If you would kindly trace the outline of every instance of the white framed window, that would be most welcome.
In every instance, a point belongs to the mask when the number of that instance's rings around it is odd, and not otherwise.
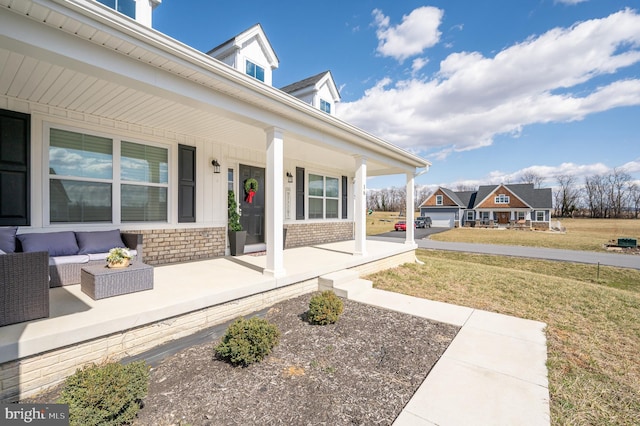
[[[228,168],[227,174],[228,176],[228,191],[235,191],[234,182],[235,182],[234,177],[234,169],[232,168]]]
[[[436,205],[443,205],[443,196],[441,195],[436,195]]]
[[[98,0],[98,2],[103,4],[131,18],[135,19],[135,10],[136,6],[135,4],[135,0]]]
[[[517,214],[517,220],[525,220],[526,218],[526,212],[522,211],[518,211]]]
[[[510,197],[507,195],[503,194],[499,194],[499,195],[495,197],[495,203],[498,204],[509,204],[510,200]]]
[[[246,69],[245,67],[246,74],[251,76],[255,78],[260,81],[264,82],[265,80],[265,72],[264,68],[248,60],[246,60]]]
[[[475,218],[474,211],[470,210],[468,211],[466,211],[466,220],[469,221],[474,221]]]
[[[536,221],[539,222],[544,222],[545,220],[545,211],[540,211],[540,210],[535,212]]]
[[[320,109],[325,112],[329,114],[331,114],[331,104],[323,99],[321,99],[320,102]]]
[[[116,138],[112,138],[56,128],[49,128],[49,223],[105,223],[128,222],[166,222],[168,215],[168,148],[144,143],[124,141]]]
[[[339,207],[340,195],[339,190],[340,186],[339,184],[340,180],[337,178],[309,173],[308,178],[308,219],[337,219],[339,216]]]

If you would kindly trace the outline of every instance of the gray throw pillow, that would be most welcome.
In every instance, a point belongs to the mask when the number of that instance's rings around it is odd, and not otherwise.
[[[17,227],[0,227],[0,249],[6,253],[11,253],[15,252],[15,242]]]
[[[17,236],[20,241],[24,252],[28,252],[47,251],[50,256],[61,256],[74,255],[78,253],[78,247],[75,236],[74,231],[64,231],[62,232],[36,233],[21,234]]]
[[[104,253],[115,247],[126,247],[121,237],[120,230],[116,229],[117,230],[85,232],[75,232],[75,234],[79,249],[78,254],[87,254]]]

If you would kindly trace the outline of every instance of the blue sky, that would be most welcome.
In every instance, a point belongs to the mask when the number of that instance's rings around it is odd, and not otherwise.
[[[330,69],[343,97],[335,112],[339,117],[433,162],[430,172],[417,178],[417,185],[446,186],[517,183],[524,172],[534,172],[547,178],[547,186],[555,185],[554,175],[569,174],[582,178],[621,167],[640,182],[640,3],[634,0],[587,0],[389,1],[372,0],[311,2],[298,0],[222,2],[210,0],[164,0],[153,14],[153,27],[186,44],[205,52],[257,23],[261,23],[281,63],[274,73],[273,86],[280,87]],[[394,176],[369,179],[369,188],[404,185],[404,176]]]

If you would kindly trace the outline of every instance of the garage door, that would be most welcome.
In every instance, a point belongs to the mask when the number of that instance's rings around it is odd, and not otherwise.
[[[451,212],[443,213],[429,213],[425,215],[431,217],[432,221],[432,227],[445,227],[452,228],[454,225],[455,213]]]

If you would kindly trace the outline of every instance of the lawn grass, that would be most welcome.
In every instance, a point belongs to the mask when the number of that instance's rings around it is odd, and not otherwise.
[[[420,297],[541,321],[547,323],[549,385],[551,400],[551,417],[553,425],[586,424],[638,424],[640,411],[640,271],[600,266],[599,280],[594,265],[572,264],[559,262],[437,251],[418,250],[417,255],[424,265],[408,264],[369,276],[375,287]]]
[[[390,231],[394,231],[394,225],[396,221],[401,220],[405,220],[404,216],[400,217],[398,212],[380,212],[376,211],[366,217],[366,235],[374,235]]]
[[[589,251],[605,251],[604,245],[613,240],[620,238],[634,238],[640,240],[640,220],[628,219],[561,219],[560,222],[567,232],[546,232],[511,230],[470,228],[458,228],[433,235],[429,238],[439,241],[477,243],[528,246]]]

